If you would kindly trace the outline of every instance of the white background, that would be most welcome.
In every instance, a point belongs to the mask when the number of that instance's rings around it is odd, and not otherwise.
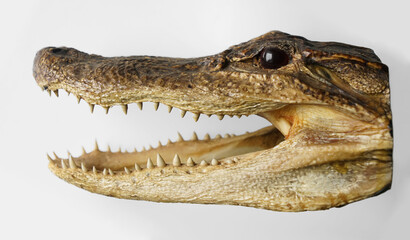
[[[408,239],[410,204],[410,161],[409,128],[410,22],[408,1],[215,1],[63,1],[2,1],[0,8],[0,69],[0,239],[7,239],[138,239]],[[186,139],[196,130],[201,138],[208,131],[213,137],[218,133],[241,133],[258,129],[269,124],[265,120],[256,117],[225,119],[221,122],[215,118],[203,117],[195,124],[190,113],[182,120],[177,109],[168,114],[164,105],[155,113],[151,104],[146,104],[143,113],[132,104],[126,117],[119,107],[112,108],[108,117],[99,106],[92,115],[86,103],[77,104],[74,97],[62,92],[60,99],[40,91],[32,76],[32,62],[36,51],[46,46],[67,46],[106,56],[133,55],[157,55],[177,57],[195,57],[217,53],[230,46],[266,33],[271,30],[279,30],[319,41],[338,41],[372,48],[390,69],[390,75],[395,136],[393,185],[391,190],[377,197],[365,200],[340,208],[317,212],[285,213],[235,206],[170,204],[123,200],[92,194],[60,180],[47,169],[46,153],[55,152],[65,157],[67,149],[78,155],[83,145],[89,151],[95,138],[105,148],[108,143],[115,150],[119,145],[130,150],[135,146],[140,150],[142,146],[155,145],[160,139],[164,144],[169,137],[175,140],[179,130]]]

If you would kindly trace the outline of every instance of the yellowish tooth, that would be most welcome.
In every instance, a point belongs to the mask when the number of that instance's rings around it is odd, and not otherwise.
[[[142,151],[147,151],[144,145],[142,148]]]
[[[159,107],[159,102],[154,102],[154,107],[155,111],[157,111]]]
[[[53,152],[53,154],[56,160],[59,159],[59,158],[55,152]]]
[[[99,151],[99,149],[98,144],[96,139],[95,141],[95,145],[94,149],[95,151]]]
[[[122,104],[121,106],[124,113],[125,114],[127,114],[128,110],[128,105],[126,104]]]
[[[113,171],[109,168],[108,167],[108,171],[111,176],[115,175],[114,174]]]
[[[209,164],[204,160],[203,159],[200,163],[200,166],[206,166]]]
[[[210,140],[210,135],[208,133],[204,136],[204,140]]]
[[[51,90],[48,89],[47,91],[50,97],[51,97]]]
[[[67,92],[67,96],[70,96],[71,93],[69,92]]]
[[[144,109],[143,108],[143,102],[138,102],[137,105],[140,110]]]
[[[218,133],[215,137],[215,139],[219,139],[223,137],[219,134]]]
[[[95,112],[94,111],[95,105],[94,104],[90,104],[89,102],[89,105],[91,113]]]
[[[233,160],[230,159],[225,162],[228,164],[233,164],[234,163]]]
[[[81,99],[82,99],[81,96],[77,95],[76,97],[77,99],[77,103],[80,103]]]
[[[193,134],[191,138],[192,141],[194,141],[198,140],[198,137],[196,133],[197,132],[193,132]]]
[[[121,147],[119,147],[117,152],[120,153],[122,152]]]
[[[149,144],[148,150],[153,150],[154,148],[150,145]]]
[[[136,171],[141,171],[142,170],[140,166],[136,163],[135,163],[134,167]]]
[[[57,98],[58,96],[59,98],[59,93],[58,89],[57,89],[53,91]]]
[[[168,138],[167,145],[169,144],[172,144],[173,142],[169,139]]]
[[[85,166],[83,162],[81,162],[81,168],[83,172],[87,172],[87,168]]]
[[[157,153],[157,166],[160,167],[165,167],[167,165],[164,160],[159,153],[158,155]]]
[[[87,153],[84,147],[82,147],[82,152],[83,156],[85,154],[87,154]]]
[[[95,166],[93,166],[92,169],[93,173],[96,174],[97,174],[97,171]]]
[[[215,166],[219,164],[218,159],[217,161],[214,157],[214,159],[212,159],[211,164],[213,166]]]
[[[168,113],[170,113],[172,111],[173,107],[172,106],[168,106]]]
[[[54,164],[54,160],[48,155],[50,154],[47,154],[47,157],[50,163]]]
[[[225,134],[224,138],[230,138],[231,137],[230,134]]]
[[[277,118],[275,122],[274,120],[274,124],[283,135],[286,136],[288,135],[291,127],[290,122],[283,118],[279,118],[278,120]]]
[[[67,165],[65,163],[63,159],[61,159],[61,165],[63,169],[67,169]]]
[[[187,166],[191,167],[195,166],[195,163],[191,157],[189,157],[186,164]]]
[[[104,174],[102,175],[107,175],[107,169],[105,167],[102,173]]]
[[[239,161],[237,157],[234,157],[233,160],[234,162],[238,162]]]
[[[107,152],[111,152],[111,148],[110,145],[107,145]]]
[[[181,115],[182,119],[186,114],[186,111],[185,110],[181,110]]]
[[[179,157],[178,154],[175,154],[173,161],[173,166],[177,167],[181,166],[181,162]]]
[[[162,145],[162,144],[159,140],[158,142],[158,147],[161,147]]]
[[[103,107],[105,111],[106,114],[108,114],[110,107]]]
[[[241,115],[236,115],[238,118],[239,119],[243,116]]]
[[[205,114],[210,118],[212,115],[213,114]]]
[[[182,136],[179,132],[177,132],[178,136],[178,138],[177,142],[183,142],[184,140]]]
[[[125,170],[126,174],[130,174],[131,173],[129,169],[126,167],[124,167],[124,172]]]
[[[147,163],[147,168],[150,169],[154,168],[155,167],[151,159],[152,158],[148,158]]]
[[[219,120],[222,120],[224,117],[224,115],[222,115],[218,114],[217,116]]]
[[[69,155],[69,165],[71,169],[76,169],[77,167],[71,155]]]
[[[194,113],[193,117],[195,122],[197,122],[200,116],[200,113]]]

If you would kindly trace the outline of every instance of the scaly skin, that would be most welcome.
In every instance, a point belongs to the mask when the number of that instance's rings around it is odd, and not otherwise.
[[[49,168],[59,177],[68,182],[92,192],[123,198],[164,202],[175,202],[241,205],[280,211],[300,211],[325,209],[346,204],[378,194],[390,188],[392,173],[392,147],[390,97],[387,66],[382,63],[372,50],[340,43],[308,41],[304,38],[273,31],[212,56],[188,59],[144,56],[106,58],[98,55],[90,55],[71,48],[44,48],[37,53],[34,64],[34,77],[41,88],[58,93],[58,89],[64,89],[89,103],[92,110],[96,104],[108,109],[115,105],[121,105],[126,112],[127,104],[147,102],[160,103],[181,109],[183,115],[188,111],[194,112],[196,121],[201,114],[224,116],[256,114],[269,120],[274,125],[255,132],[237,136],[197,139],[196,134],[189,142],[182,139],[157,148],[136,152],[102,152],[97,148],[92,152],[68,159],[50,158]],[[262,63],[262,51],[268,48],[278,48],[290,58],[288,63],[276,69],[268,69]]]

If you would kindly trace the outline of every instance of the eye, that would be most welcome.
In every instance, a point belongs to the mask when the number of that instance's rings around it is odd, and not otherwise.
[[[264,49],[263,49],[260,55],[259,59],[261,66],[267,69],[276,69],[286,65],[289,63],[289,58],[286,52],[280,49],[276,48],[266,48]]]

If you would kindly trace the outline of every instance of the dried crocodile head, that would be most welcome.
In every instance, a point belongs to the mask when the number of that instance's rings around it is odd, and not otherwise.
[[[97,55],[90,55],[71,48],[44,48],[37,53],[34,64],[34,77],[39,85],[50,92],[64,89],[89,103],[92,109],[96,104],[108,109],[114,105],[122,105],[125,111],[130,103],[154,102],[181,109],[183,115],[187,111],[194,112],[196,120],[202,114],[223,116],[228,115],[258,115],[270,121],[274,125],[252,133],[227,138],[180,140],[157,148],[138,152],[103,152],[98,149],[77,157],[50,159],[49,167],[59,177],[68,182],[92,192],[123,198],[165,202],[175,202],[240,205],[282,211],[296,211],[326,209],[373,196],[390,188],[392,173],[392,147],[390,98],[388,76],[388,69],[370,49],[332,42],[315,42],[280,32],[274,31],[244,43],[234,46],[219,54],[200,58],[174,58],[141,56],[108,58]]]

